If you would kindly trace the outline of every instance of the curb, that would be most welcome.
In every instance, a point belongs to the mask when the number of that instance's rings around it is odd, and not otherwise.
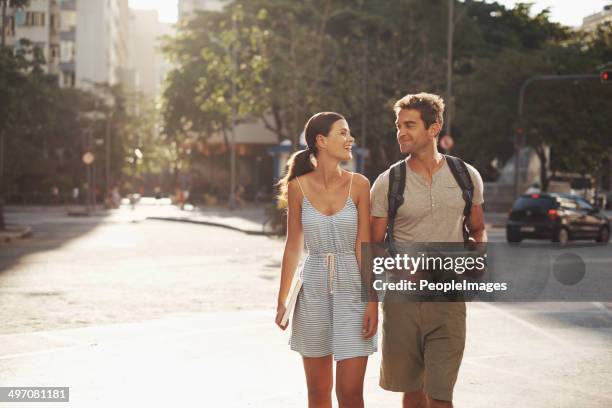
[[[28,226],[14,226],[4,231],[0,231],[0,243],[9,243],[14,240],[28,238],[32,236],[32,228]]]
[[[499,229],[499,228],[503,229],[505,228],[505,224],[492,224],[486,223],[485,225],[485,229],[490,229],[494,228]]]
[[[262,231],[254,230],[247,230],[236,227],[226,224],[215,222],[199,220],[195,220],[186,218],[172,217],[157,217],[153,216],[145,218],[148,220],[154,220],[176,222],[180,222],[196,224],[211,226],[219,227],[236,231],[244,233],[248,235],[257,235],[264,236],[269,235]]]
[[[223,223],[185,218],[177,217],[162,217],[152,216],[145,219],[150,220],[154,220],[174,222],[180,222],[203,225],[219,227],[228,229],[244,233],[248,235],[255,235],[262,236],[275,235],[273,234],[267,234],[262,231],[256,230],[249,230],[243,229]],[[505,224],[485,224],[486,229],[497,228],[505,229]]]
[[[74,211],[69,211],[65,214],[70,217],[103,217],[108,215],[108,212],[104,211],[94,211],[87,213],[86,211],[72,210]]]

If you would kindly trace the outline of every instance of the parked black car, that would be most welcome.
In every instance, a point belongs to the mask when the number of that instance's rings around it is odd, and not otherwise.
[[[555,242],[565,243],[570,240],[587,239],[593,239],[599,242],[608,242],[610,237],[610,221],[594,207],[581,197],[567,194],[548,193],[522,195],[516,200],[510,212],[506,227],[507,242],[519,242],[524,239],[549,239]]]

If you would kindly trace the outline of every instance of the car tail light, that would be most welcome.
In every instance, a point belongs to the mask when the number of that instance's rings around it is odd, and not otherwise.
[[[556,209],[549,209],[547,213],[550,220],[557,220],[559,217],[559,215]]]
[[[538,194],[533,194],[532,193],[531,198],[537,199],[540,198],[540,195]]]

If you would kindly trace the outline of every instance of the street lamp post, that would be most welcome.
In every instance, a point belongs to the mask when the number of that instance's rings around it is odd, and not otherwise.
[[[235,131],[237,122],[236,91],[236,77],[231,77],[232,113],[232,128],[230,136],[230,181],[229,204],[229,209],[234,210],[236,206],[235,194],[236,186],[236,133]],[[235,13],[232,13],[232,29],[236,36],[236,40],[232,49],[232,59],[235,69],[235,75],[238,75],[238,68],[237,45],[239,36],[238,35]]]
[[[105,160],[105,186],[106,194],[110,194],[111,188],[112,190],[111,179],[110,165],[111,159],[111,122],[112,112],[107,112],[106,122],[105,143],[105,151],[106,155]]]
[[[3,210],[4,202],[4,182],[3,184],[4,178],[4,144],[5,140],[4,131],[0,130],[0,231],[6,229],[6,225],[5,223]]]
[[[104,99],[105,111],[100,113],[106,121],[105,130],[105,137],[104,141],[105,145],[105,185],[106,195],[110,192],[112,180],[111,179],[111,138],[112,118],[113,114],[112,109],[115,105],[115,99],[107,83],[99,83],[83,77],[83,81],[92,85],[96,93]],[[96,110],[98,106],[98,102],[96,99]]]
[[[520,89],[518,102],[517,117],[517,128],[514,133],[515,148],[514,167],[514,198],[516,199],[520,194],[520,181],[521,183],[519,156],[524,144],[524,135],[525,133],[523,111],[524,113],[524,101],[527,88],[530,84],[536,81],[566,80],[579,79],[600,79],[600,74],[571,74],[569,75],[538,75],[530,77],[524,81]]]
[[[447,88],[446,92],[447,96],[446,121],[446,135],[451,136],[452,116],[452,71],[453,57],[454,11],[454,0],[448,0],[448,7],[447,50]]]

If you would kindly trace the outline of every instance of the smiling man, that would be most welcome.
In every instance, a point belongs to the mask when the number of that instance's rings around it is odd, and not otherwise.
[[[387,241],[404,243],[486,241],[483,212],[483,182],[477,170],[457,158],[440,154],[437,149],[437,139],[443,125],[444,102],[438,95],[420,93],[402,98],[395,103],[397,139],[402,154],[409,154],[408,158],[397,163],[377,178],[371,192],[372,242],[382,242],[387,234]],[[466,307],[463,301],[443,303],[383,303],[383,325],[382,358],[380,384],[383,389],[404,393],[403,407],[452,407],[452,395],[462,359],[465,342]]]

